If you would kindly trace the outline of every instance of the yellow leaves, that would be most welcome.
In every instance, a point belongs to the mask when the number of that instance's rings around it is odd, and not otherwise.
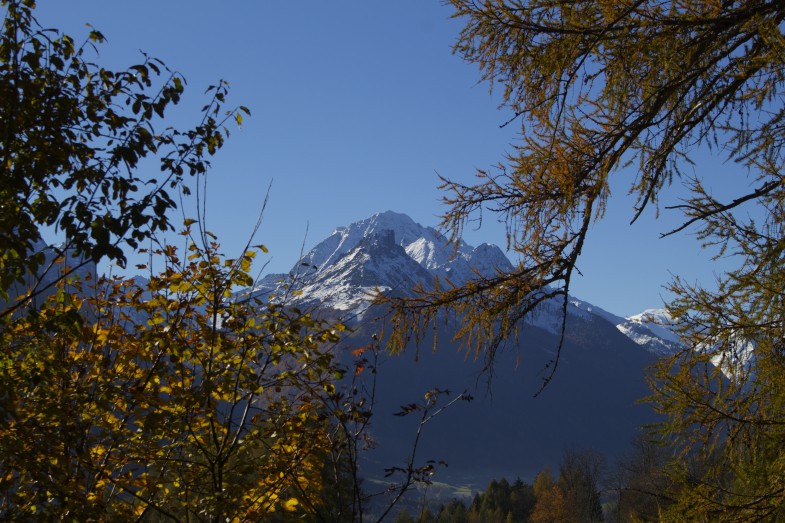
[[[99,324],[94,324],[93,329],[94,339],[96,344],[101,345],[107,342],[110,335],[109,331]]]
[[[292,497],[287,500],[283,503],[283,507],[285,511],[292,512],[296,511],[298,506],[300,503],[298,499]]]
[[[278,446],[283,452],[291,454],[295,453],[297,451],[297,447],[293,445],[285,444],[283,444]],[[281,471],[280,476],[282,478],[284,477],[284,473],[282,472]]]
[[[148,325],[153,326],[162,324],[166,319],[161,313],[157,313],[151,317],[147,320]]]
[[[53,483],[41,487],[60,493],[65,487],[55,484],[58,477],[70,477],[86,506],[109,507],[126,519],[155,513],[155,503],[192,515],[208,513],[219,499],[229,499],[234,511],[227,517],[245,520],[247,514],[303,511],[307,505],[297,491],[316,496],[322,486],[323,457],[330,444],[323,436],[323,416],[317,399],[336,390],[331,381],[343,375],[320,346],[344,330],[343,325],[329,326],[312,317],[271,305],[257,309],[257,305],[221,299],[232,295],[226,282],[251,267],[252,254],[242,257],[237,264],[214,264],[222,258],[215,253],[192,250],[195,260],[180,261],[171,247],[162,254],[170,258],[165,271],[144,288],[120,282],[89,292],[85,307],[77,300],[58,304],[56,311],[44,309],[39,317],[19,317],[1,332],[6,350],[0,370],[0,386],[13,391],[18,383],[36,383],[14,407],[12,429],[0,430],[0,449],[26,449],[13,454],[16,463],[2,462],[3,470],[30,470]],[[28,483],[13,475],[0,483],[0,495],[20,500],[30,493]],[[70,310],[86,325],[82,328],[49,329],[48,320]],[[220,468],[227,481],[219,492],[211,481],[211,471]],[[135,492],[139,500],[130,508],[122,492]],[[250,401],[252,414],[237,423]],[[198,490],[201,507],[192,503]],[[220,328],[215,330],[215,317],[221,318]],[[65,351],[51,351],[51,346],[64,347]],[[214,301],[208,306],[201,306],[207,298]]]

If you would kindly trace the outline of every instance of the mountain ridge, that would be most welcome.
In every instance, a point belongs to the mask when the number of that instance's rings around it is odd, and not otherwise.
[[[384,211],[345,226],[336,227],[330,235],[315,246],[296,262],[289,274],[267,275],[250,292],[263,292],[272,295],[289,295],[293,288],[299,293],[298,303],[332,310],[351,318],[361,318],[370,305],[370,300],[376,292],[406,293],[418,283],[428,290],[437,279],[459,285],[478,275],[488,277],[514,270],[513,264],[499,247],[487,242],[475,247],[462,240],[453,243],[435,228],[420,225],[406,215],[392,211]],[[629,317],[618,316],[586,301],[568,296],[568,318],[596,316],[611,323],[623,334],[650,353],[660,356],[675,353],[680,347],[677,336],[669,329],[671,322],[665,311],[654,308]],[[541,305],[539,311],[526,321],[557,335],[561,330],[562,301],[552,300]]]

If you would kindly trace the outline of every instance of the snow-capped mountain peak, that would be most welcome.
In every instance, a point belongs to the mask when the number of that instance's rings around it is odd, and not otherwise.
[[[253,291],[281,295],[276,289],[285,281],[289,293],[293,289],[299,291],[299,302],[330,308],[348,316],[360,316],[370,305],[370,299],[377,291],[406,293],[418,285],[428,288],[437,278],[458,285],[478,276],[490,277],[513,270],[513,266],[499,247],[486,243],[474,247],[461,240],[454,243],[434,228],[422,226],[404,214],[387,211],[336,229],[325,239],[315,246],[295,264],[289,276],[269,275]],[[670,320],[666,312],[652,309],[628,318],[617,316],[589,303],[570,297],[567,310],[568,317],[584,322],[598,319],[608,322],[640,346],[655,354],[669,354],[678,349],[678,339],[669,328]],[[528,323],[559,335],[561,331],[563,306],[551,301],[542,304]]]
[[[303,297],[335,309],[355,311],[367,307],[368,297],[375,289],[409,291],[415,284],[431,285],[436,277],[446,279],[455,284],[460,284],[477,275],[491,276],[497,273],[512,270],[512,265],[500,249],[489,243],[474,247],[462,241],[451,243],[448,238],[432,227],[425,227],[403,214],[387,211],[334,230],[330,236],[313,247],[295,266],[291,272],[298,279],[297,286]],[[271,275],[260,282],[255,291],[272,291],[281,275]]]
[[[389,211],[381,213],[377,213],[366,219],[355,222],[347,226],[337,227],[330,236],[321,242],[305,255],[303,260],[319,269],[331,265],[356,246],[365,238],[371,237],[375,233],[387,230],[392,231],[395,243],[405,247],[422,239],[440,236],[433,228],[426,228],[416,223],[407,215]]]
[[[617,329],[634,341],[651,352],[660,355],[668,355],[677,352],[681,347],[679,336],[673,331],[674,324],[672,319],[665,309],[648,309],[640,313],[628,317],[616,324]]]
[[[461,283],[474,276],[476,270],[487,276],[493,275],[496,270],[508,271],[512,269],[510,262],[499,248],[490,244],[484,244],[475,248],[462,241],[451,243],[448,238],[432,227],[425,227],[415,222],[407,215],[386,211],[354,223],[348,226],[336,228],[328,238],[321,242],[305,255],[301,261],[312,267],[319,272],[334,264],[350,251],[360,245],[363,240],[383,231],[391,231],[394,243],[402,247],[409,257],[434,276],[447,277],[455,283]]]

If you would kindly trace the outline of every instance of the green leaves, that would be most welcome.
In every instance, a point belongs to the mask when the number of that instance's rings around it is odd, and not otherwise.
[[[9,214],[0,216],[0,251],[15,251],[22,254],[0,266],[0,293],[6,293],[12,283],[23,283],[27,272],[35,274],[39,267],[25,259],[31,245],[40,239],[39,228],[52,227],[67,239],[67,248],[96,261],[107,258],[124,266],[125,256],[119,245],[137,246],[157,232],[171,229],[168,213],[177,206],[166,190],[181,189],[187,193],[184,174],[203,175],[209,166],[204,156],[216,154],[228,134],[225,124],[233,119],[239,125],[248,108],[224,111],[222,107],[229,91],[226,82],[220,82],[212,88],[199,123],[192,129],[176,130],[161,120],[169,107],[178,103],[186,85],[182,77],[169,71],[162,62],[145,54],[143,62],[115,72],[96,65],[91,52],[106,39],[93,27],[85,38],[90,45],[75,45],[73,38],[39,26],[34,16],[34,2],[8,0],[0,44],[0,117],[5,131],[0,138],[0,209]],[[158,159],[163,175],[157,178],[136,170],[142,159]]]

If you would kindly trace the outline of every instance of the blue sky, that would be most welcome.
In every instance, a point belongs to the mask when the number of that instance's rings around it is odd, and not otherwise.
[[[208,181],[208,227],[217,234],[229,255],[243,247],[257,217],[268,185],[272,182],[271,196],[257,240],[270,248],[269,272],[287,272],[305,245],[306,251],[337,227],[389,209],[405,213],[423,225],[436,225],[443,210],[437,174],[470,183],[476,170],[498,163],[516,136],[514,127],[499,128],[511,115],[501,110],[485,84],[478,84],[479,71],[450,52],[462,22],[450,19],[451,9],[437,0],[358,0],[289,2],[265,0],[224,2],[139,0],[133,3],[92,0],[39,1],[38,17],[43,26],[59,28],[78,38],[86,35],[89,22],[108,38],[95,61],[116,68],[140,62],[140,50],[159,58],[188,79],[188,94],[171,119],[176,126],[195,124],[206,87],[222,78],[231,84],[230,103],[249,106],[253,114],[216,157]],[[682,274],[690,281],[710,281],[717,267],[690,234],[659,240],[659,233],[679,223],[679,216],[665,212],[657,221],[653,208],[631,227],[632,203],[626,196],[625,178],[631,180],[634,173],[620,173],[605,220],[593,228],[579,265],[583,276],[573,281],[572,293],[617,314],[626,315],[662,305],[663,286],[673,274]],[[696,155],[696,172],[721,180],[719,188],[735,174],[735,167],[703,155]],[[486,241],[504,246],[504,229],[487,216],[481,230],[467,230],[466,241],[473,245]]]

